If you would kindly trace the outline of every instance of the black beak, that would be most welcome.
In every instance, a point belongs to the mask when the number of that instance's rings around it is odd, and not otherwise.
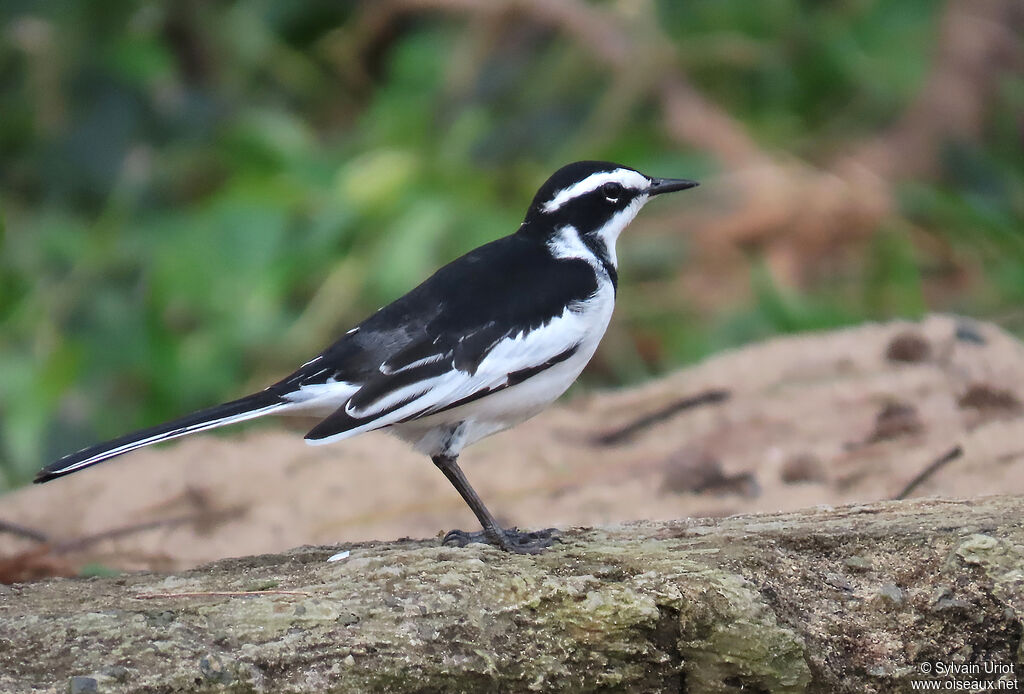
[[[695,181],[683,179],[675,179],[653,178],[646,193],[650,196],[683,190],[695,187],[700,184]]]

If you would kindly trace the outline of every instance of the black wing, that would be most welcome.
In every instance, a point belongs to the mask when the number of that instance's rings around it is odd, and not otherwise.
[[[338,381],[360,385],[347,404],[311,433],[323,438],[362,426],[395,411],[421,396],[435,378],[455,370],[473,376],[483,360],[501,340],[541,328],[565,312],[566,307],[590,298],[599,288],[593,269],[582,259],[554,259],[538,239],[513,234],[481,247],[447,265],[409,293],[375,313],[302,368],[268,389],[283,397],[309,386]],[[533,363],[513,365],[509,372],[536,373],[535,369],[554,359],[551,365],[571,356],[574,344],[562,344]],[[460,398],[474,397],[473,393],[463,393]]]

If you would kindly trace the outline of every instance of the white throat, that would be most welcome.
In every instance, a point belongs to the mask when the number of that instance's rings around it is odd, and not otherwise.
[[[637,197],[628,206],[615,214],[600,228],[587,234],[593,244],[593,240],[614,269],[617,269],[616,241],[621,233],[635,217],[649,198],[645,194]],[[584,260],[601,273],[605,272],[602,262],[592,249],[584,242],[578,229],[568,224],[560,228],[547,244],[554,257],[562,259],[575,258]]]
[[[636,216],[648,199],[648,195],[638,195],[629,205],[615,214],[601,227],[589,235],[597,238],[603,246],[607,257],[617,270],[616,242],[620,234]]]

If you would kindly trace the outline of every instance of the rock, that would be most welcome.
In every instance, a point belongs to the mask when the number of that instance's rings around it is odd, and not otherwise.
[[[220,656],[214,654],[210,654],[201,658],[199,664],[199,669],[203,677],[209,681],[222,684],[230,684],[233,679],[231,672],[226,669],[225,665]]]
[[[877,595],[881,602],[892,607],[897,607],[903,604],[904,600],[904,596],[903,592],[898,586],[891,582],[887,582],[882,585],[878,591]]]
[[[68,694],[98,694],[99,690],[97,678],[83,676],[74,676],[69,679],[67,689]]]
[[[755,497],[761,492],[753,473],[746,472],[733,475],[726,474],[719,460],[708,452],[687,447],[672,456],[663,464],[663,473],[662,490],[677,493],[697,493],[708,492],[720,495],[734,494],[746,497]]]
[[[873,564],[870,558],[860,555],[856,555],[845,558],[844,565],[848,568],[855,571],[869,571],[873,568]]]
[[[854,592],[854,587],[850,581],[844,576],[841,573],[825,573],[825,582],[830,585],[845,592]]]
[[[984,346],[988,342],[982,333],[982,325],[968,319],[961,318],[957,320],[955,330],[955,337],[958,341],[979,346]]]
[[[893,337],[886,348],[885,356],[887,360],[896,362],[915,363],[926,361],[931,357],[932,352],[930,344],[918,331],[906,331]]]
[[[993,413],[999,411],[1015,413],[1021,410],[1021,401],[1013,392],[984,383],[974,383],[957,400],[958,407],[962,409],[971,409]]]
[[[894,401],[886,404],[877,415],[874,429],[867,439],[867,443],[872,443],[890,440],[922,432],[924,427],[919,418],[917,410],[913,405],[902,402]]]
[[[823,466],[818,458],[811,454],[799,454],[788,459],[783,465],[780,472],[780,477],[783,482],[789,484],[808,482],[822,482],[827,480]]]
[[[1024,560],[1024,498],[1007,496],[957,502],[932,499],[810,509],[791,513],[627,524],[606,528],[565,529],[561,542],[540,556],[514,556],[480,544],[454,551],[431,540],[355,545],[360,564],[323,562],[333,549],[300,547],[283,554],[225,560],[174,576],[170,583],[195,592],[138,601],[135,596],[166,592],[167,576],[136,573],[127,585],[114,579],[46,581],[24,585],[0,603],[0,692],[29,694],[35,682],[68,682],[68,691],[283,691],[299,693],[331,691],[451,692],[556,690],[674,692],[764,692],[908,691],[919,662],[954,662],[966,654],[992,662],[1017,663],[1024,589],[1019,568]],[[851,551],[874,558],[871,578],[879,582],[867,609],[837,609],[838,601],[855,606],[867,576],[852,579],[836,568]],[[235,595],[236,587],[267,579],[281,582],[279,594]],[[142,605],[156,614],[172,609],[176,618],[158,629],[159,650]],[[131,686],[71,673],[98,673],[124,661],[131,673],[106,670]],[[909,599],[897,582],[912,579],[914,596],[932,596],[931,600]],[[851,643],[880,645],[868,661]],[[217,646],[228,629],[234,646]],[[72,639],[72,649],[53,648]]]
[[[122,683],[127,681],[130,673],[126,667],[118,665],[104,667],[100,671],[100,673],[103,677],[108,678],[116,682]]]

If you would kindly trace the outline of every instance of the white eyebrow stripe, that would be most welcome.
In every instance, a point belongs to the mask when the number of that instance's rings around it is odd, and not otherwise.
[[[553,198],[542,205],[542,210],[546,213],[554,212],[560,208],[567,202],[581,195],[588,193],[609,182],[618,182],[626,188],[637,190],[644,190],[649,184],[647,178],[638,172],[627,169],[617,169],[613,171],[595,173],[572,185],[559,191]]]

